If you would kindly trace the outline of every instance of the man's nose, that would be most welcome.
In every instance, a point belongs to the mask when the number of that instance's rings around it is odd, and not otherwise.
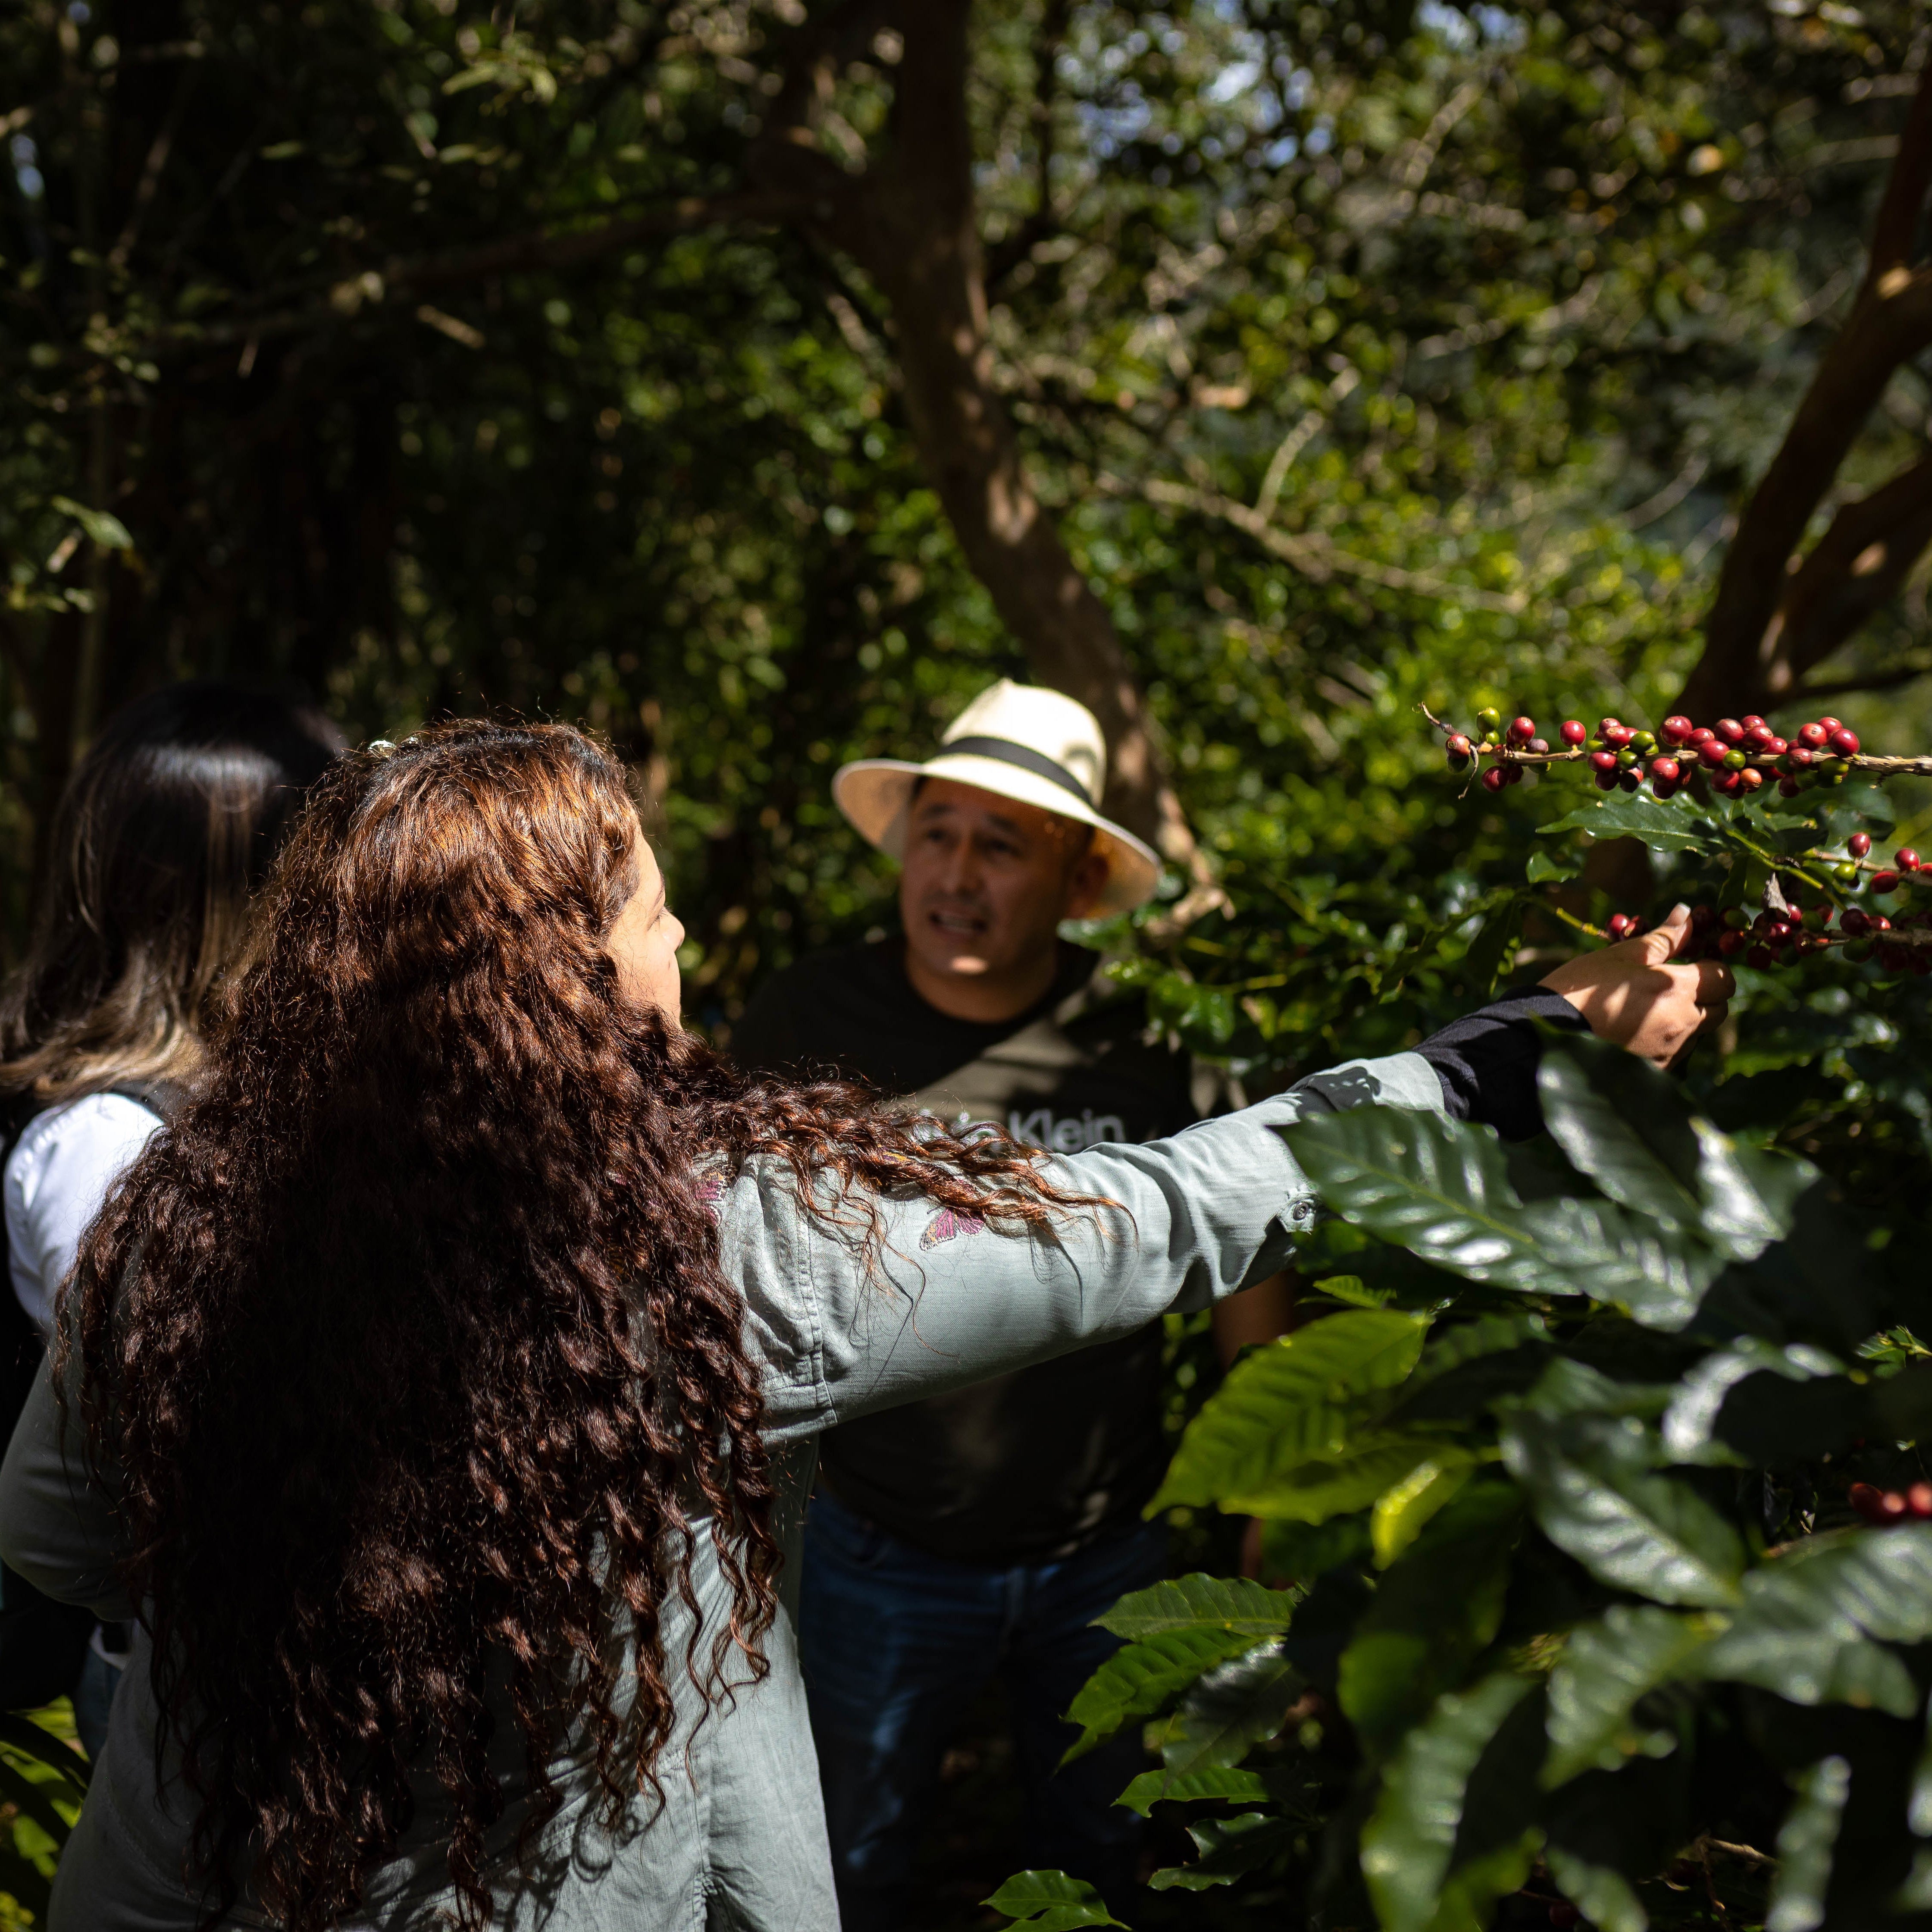
[[[967,893],[976,890],[981,879],[980,858],[970,840],[960,840],[947,851],[942,875],[945,888],[950,891]]]

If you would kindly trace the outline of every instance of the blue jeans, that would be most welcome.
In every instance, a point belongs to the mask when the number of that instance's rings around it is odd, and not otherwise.
[[[998,1673],[1006,1687],[1025,1803],[1024,1867],[1065,1869],[1116,1898],[1133,1881],[1142,1822],[1113,1802],[1146,1762],[1135,1729],[1058,1771],[1058,1759],[1078,1732],[1062,1715],[1084,1681],[1120,1643],[1091,1622],[1125,1593],[1158,1582],[1166,1573],[1166,1534],[1160,1525],[1139,1526],[1061,1561],[994,1570],[929,1555],[889,1535],[821,1491],[813,1500],[806,1522],[800,1632],[802,1660],[824,1797],[844,1932],[902,1932],[919,1919],[912,1876],[920,1839],[933,1804],[945,1744],[987,1681]]]

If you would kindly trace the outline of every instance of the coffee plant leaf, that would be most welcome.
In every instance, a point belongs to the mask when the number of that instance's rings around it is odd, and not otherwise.
[[[1066,1715],[1082,1727],[1081,1735],[1064,1754],[1063,1764],[1081,1757],[1132,1717],[1146,1716],[1158,1711],[1216,1665],[1252,1647],[1257,1639],[1252,1633],[1196,1626],[1165,1630],[1142,1642],[1129,1643],[1107,1659],[1076,1693]]]
[[[1765,1932],[1814,1932],[1826,1921],[1826,1896],[1830,1883],[1838,1832],[1850,1786],[1851,1767],[1845,1758],[1834,1755],[1820,1760],[1794,1780],[1797,1795],[1780,1829],[1778,1840],[1778,1859],[1765,1922]]]
[[[1123,1923],[1108,1913],[1100,1894],[1092,1885],[1057,1870],[1028,1870],[1010,1876],[983,1904],[1012,1918],[1033,1932],[1076,1932],[1076,1927],[1120,1926]]]
[[[1702,1459],[1715,1438],[1719,1418],[1731,1391],[1756,1375],[1767,1374],[1790,1383],[1844,1376],[1846,1365],[1823,1351],[1802,1343],[1780,1347],[1756,1336],[1742,1336],[1703,1358],[1682,1377],[1662,1420],[1660,1431],[1665,1449],[1673,1461],[1684,1464]]]
[[[1447,1693],[1438,1699],[1426,1719],[1408,1732],[1384,1771],[1381,1794],[1360,1837],[1360,1867],[1384,1932],[1430,1932],[1436,1926],[1473,1776],[1486,1750],[1515,1709],[1537,1687],[1532,1678],[1498,1671],[1466,1691]]]
[[[1477,1453],[1460,1447],[1446,1447],[1427,1458],[1378,1498],[1371,1513],[1371,1543],[1377,1568],[1386,1570],[1414,1541],[1429,1522],[1460,1492],[1482,1461]]]
[[[1581,831],[1599,840],[1631,836],[1655,851],[1699,852],[1723,837],[1723,831],[1713,811],[1687,792],[1663,802],[1646,791],[1627,794],[1618,791],[1583,806],[1537,828],[1544,837]]]
[[[1932,1525],[1916,1525],[1880,1531],[1860,1530],[1815,1537],[1751,1572],[1744,1580],[1738,1615],[1704,1654],[1701,1670],[1708,1678],[1752,1684],[1802,1705],[1838,1701],[1906,1718],[1917,1713],[1921,1701],[1910,1673],[1888,1644],[1917,1644],[1932,1637]]]
[[[1634,1419],[1577,1416],[1556,1421],[1525,1409],[1510,1416],[1502,1432],[1504,1457],[1510,1473],[1528,1490],[1540,1526],[1550,1540],[1604,1582],[1668,1604],[1703,1607],[1728,1606],[1738,1602],[1744,1549],[1732,1522],[1687,1484],[1652,1470],[1642,1426]]]
[[[1225,1819],[1209,1819],[1186,1827],[1201,1855],[1193,1863],[1156,1870],[1147,1881],[1151,1888],[1198,1891],[1231,1883],[1290,1849],[1306,1825],[1304,1822],[1264,1812],[1248,1812]]]
[[[1541,1773],[1544,1785],[1552,1789],[1590,1769],[1617,1771],[1632,1756],[1663,1755],[1676,1744],[1673,1732],[1638,1720],[1634,1708],[1646,1695],[1688,1675],[1711,1640],[1724,1628],[1724,1619],[1707,1614],[1680,1614],[1648,1605],[1616,1605],[1598,1621],[1571,1631],[1548,1681],[1546,1720],[1549,1752]]]
[[[1316,1525],[1278,1517],[1264,1520],[1263,1551],[1265,1573],[1310,1582],[1339,1565],[1360,1561],[1370,1551],[1370,1526],[1367,1517],[1359,1513],[1348,1516],[1332,1516]]]
[[[1236,1765],[1256,1744],[1276,1734],[1301,1694],[1305,1681],[1295,1663],[1277,1642],[1255,1648],[1206,1672],[1185,1696],[1162,1730],[1160,1743],[1163,1764],[1171,1774]]]
[[[1160,1490],[1147,1508],[1150,1516],[1172,1505],[1239,1507],[1223,1498],[1258,1492],[1300,1465],[1342,1450],[1364,1402],[1400,1384],[1415,1366],[1426,1330],[1426,1319],[1396,1311],[1347,1310],[1315,1322],[1244,1356],[1189,1426]]]
[[[1212,1768],[1178,1775],[1162,1769],[1151,1769],[1139,1774],[1114,1802],[1144,1817],[1150,1815],[1153,1804],[1166,1802],[1221,1801],[1244,1803],[1263,1802],[1274,1795],[1274,1788],[1261,1772],[1240,1768]]]
[[[1502,1147],[1492,1131],[1422,1112],[1367,1106],[1304,1120],[1279,1130],[1328,1205],[1354,1224],[1453,1274],[1525,1293],[1569,1297],[1582,1291],[1545,1254],[1534,1233],[1523,1225],[1523,1206],[1510,1185]]]
[[[1301,1463],[1252,1490],[1232,1489],[1222,1494],[1218,1502],[1222,1511],[1268,1519],[1286,1518],[1312,1525],[1367,1508],[1392,1486],[1404,1480],[1442,1444],[1431,1435],[1371,1429],[1358,1433],[1335,1455]]]
[[[1244,1634],[1253,1641],[1286,1631],[1301,1592],[1275,1590],[1248,1579],[1220,1579],[1198,1573],[1131,1593],[1094,1621],[1122,1639],[1136,1641],[1174,1631],[1203,1631],[1212,1633]]]
[[[1526,1514],[1521,1493],[1509,1483],[1490,1480],[1467,1489],[1446,1507],[1418,1542],[1387,1571],[1340,1663],[1338,1699],[1369,1753],[1379,1756],[1425,1713],[1439,1693],[1458,1684],[1474,1660],[1493,1642],[1501,1624],[1512,1555]]]
[[[1552,1842],[1544,1846],[1544,1857],[1554,1882],[1597,1932],[1648,1932],[1650,1920],[1633,1887],[1622,1874],[1610,1867],[1593,1863]]]
[[[1725,1264],[1723,1255],[1696,1237],[1610,1203],[1582,1196],[1560,1200],[1535,1202],[1522,1209],[1520,1225],[1538,1244],[1551,1269],[1560,1269],[1571,1291],[1623,1309],[1645,1326],[1673,1334],[1689,1326]]]
[[[1612,1200],[1649,1215],[1664,1226],[1681,1230],[1697,1227],[1702,1208],[1696,1180],[1700,1148],[1690,1110],[1670,1077],[1625,1051],[1588,1037],[1544,1025],[1537,1080],[1546,1128],[1578,1173],[1586,1176]]]

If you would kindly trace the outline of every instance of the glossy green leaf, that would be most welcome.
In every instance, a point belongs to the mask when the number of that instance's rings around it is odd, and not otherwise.
[[[1259,1772],[1247,1769],[1223,1767],[1205,1768],[1179,1775],[1163,1769],[1152,1769],[1138,1774],[1114,1802],[1144,1816],[1150,1815],[1152,1806],[1156,1803],[1216,1801],[1254,1804],[1268,1800],[1272,1794],[1268,1783]]]
[[[1535,1687],[1532,1680],[1509,1672],[1498,1672],[1466,1693],[1451,1693],[1440,1698],[1426,1720],[1411,1731],[1384,1771],[1380,1797],[1361,1836],[1361,1868],[1384,1932],[1430,1932],[1448,1881],[1471,1778],[1490,1741],[1518,1704]]]
[[[1300,1673],[1276,1645],[1265,1645],[1209,1672],[1187,1693],[1162,1734],[1162,1762],[1172,1774],[1236,1765],[1254,1745],[1278,1732],[1304,1688]]]
[[[1447,1447],[1432,1454],[1378,1497],[1371,1513],[1371,1543],[1377,1568],[1387,1569],[1414,1541],[1429,1522],[1457,1495],[1481,1463],[1475,1451]]]
[[[1684,1463],[1699,1459],[1712,1441],[1724,1403],[1732,1390],[1754,1375],[1768,1372],[1790,1382],[1803,1381],[1842,1374],[1845,1365],[1822,1351],[1802,1343],[1780,1348],[1754,1336],[1738,1337],[1695,1365],[1683,1377],[1660,1424],[1664,1447],[1675,1461]]]
[[[1544,837],[1580,831],[1600,839],[1634,837],[1656,851],[1696,851],[1718,837],[1719,830],[1710,812],[1688,792],[1682,792],[1667,802],[1658,801],[1646,790],[1628,794],[1618,790],[1538,828]]]
[[[1367,1518],[1359,1513],[1348,1516],[1331,1516],[1318,1524],[1304,1523],[1278,1516],[1264,1520],[1263,1547],[1264,1573],[1310,1583],[1336,1565],[1359,1561],[1368,1555],[1370,1530]]]
[[[1744,1578],[1738,1614],[1703,1654],[1702,1672],[1711,1678],[1752,1683],[1801,1705],[1841,1702],[1906,1718],[1916,1714],[1920,1699],[1911,1675],[1887,1644],[1921,1642],[1932,1636],[1932,1525],[1916,1525],[1887,1531],[1856,1531],[1810,1539]]]
[[[1056,1870],[1028,1870],[1010,1876],[983,1904],[1003,1913],[1035,1932],[1073,1932],[1078,1927],[1118,1926],[1123,1923],[1108,1915],[1100,1894],[1093,1885]]]
[[[1826,1921],[1826,1894],[1831,1879],[1838,1831],[1851,1782],[1851,1766],[1843,1756],[1831,1756],[1814,1765],[1796,1780],[1797,1795],[1778,1832],[1778,1862],[1768,1905],[1764,1932],[1813,1932]]]
[[[1286,1518],[1313,1524],[1360,1510],[1374,1503],[1390,1486],[1401,1481],[1441,1444],[1436,1438],[1400,1432],[1366,1430],[1332,1457],[1301,1463],[1262,1488],[1228,1492],[1219,1499],[1222,1510],[1269,1519]]]
[[[1271,1589],[1249,1579],[1220,1579],[1199,1572],[1126,1595],[1094,1621],[1118,1636],[1136,1642],[1172,1631],[1196,1631],[1244,1635],[1250,1640],[1278,1635],[1287,1629],[1300,1595],[1295,1591]]]
[[[1227,1818],[1202,1820],[1186,1827],[1201,1855],[1192,1864],[1156,1870],[1147,1881],[1151,1888],[1198,1891],[1230,1883],[1291,1849],[1305,1825],[1300,1821],[1264,1813],[1247,1813]]]
[[[1106,1660],[1077,1693],[1066,1715],[1082,1728],[1081,1735],[1064,1754],[1063,1763],[1080,1757],[1132,1717],[1152,1714],[1215,1666],[1250,1648],[1256,1640],[1251,1633],[1209,1627],[1166,1630],[1142,1642],[1129,1644]]]
[[[1450,1121],[1435,1114],[1366,1105],[1339,1113],[1316,1116],[1280,1130],[1297,1160],[1331,1206],[1352,1223],[1455,1274],[1523,1292],[1563,1296],[1581,1292],[1566,1274],[1552,1265],[1522,1221],[1522,1206],[1510,1185],[1501,1146],[1490,1130]]]
[[[1256,1495],[1298,1466],[1342,1450],[1363,1399],[1396,1387],[1410,1373],[1420,1351],[1427,1323],[1405,1313],[1379,1310],[1348,1310],[1310,1324],[1244,1357],[1189,1426],[1160,1492],[1147,1508],[1150,1516],[1174,1504],[1245,1507],[1230,1499]]]
[[[1493,1642],[1501,1623],[1512,1554],[1523,1526],[1523,1501],[1513,1485],[1492,1479],[1467,1489],[1450,1504],[1384,1577],[1340,1661],[1337,1697],[1367,1750],[1377,1756],[1392,1748],[1402,1729],[1425,1713],[1439,1693],[1457,1685],[1475,1659]]]
[[[1648,1606],[1616,1605],[1597,1622],[1572,1631],[1548,1681],[1546,1722],[1550,1749],[1542,1774],[1544,1785],[1552,1788],[1589,1769],[1616,1770],[1633,1755],[1662,1755],[1676,1744],[1672,1733],[1638,1723],[1634,1708],[1645,1694],[1690,1673],[1711,1639],[1725,1627],[1720,1617],[1677,1614]]]
[[[1596,1864],[1553,1843],[1544,1846],[1544,1856],[1554,1881],[1597,1932],[1647,1932],[1651,1921],[1634,1888],[1621,1873],[1608,1867]]]
[[[1643,1429],[1636,1420],[1576,1417],[1557,1423],[1525,1411],[1510,1417],[1502,1433],[1505,1465],[1529,1492],[1539,1525],[1552,1540],[1604,1582],[1668,1604],[1724,1606],[1737,1602],[1744,1551],[1737,1532],[1729,1520],[1684,1483],[1649,1469]]]

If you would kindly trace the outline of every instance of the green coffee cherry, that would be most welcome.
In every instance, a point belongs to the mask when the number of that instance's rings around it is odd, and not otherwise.
[[[1486,735],[1496,734],[1502,723],[1500,711],[1494,707],[1487,707],[1477,711],[1475,721]]]

